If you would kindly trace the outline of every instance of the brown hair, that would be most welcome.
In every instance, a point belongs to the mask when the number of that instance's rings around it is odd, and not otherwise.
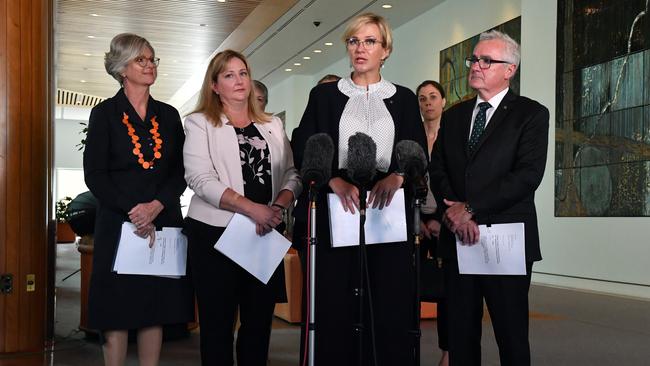
[[[442,98],[446,98],[445,91],[442,85],[436,81],[430,80],[425,80],[417,87],[416,91],[416,95],[419,95],[419,91],[424,87],[428,85],[430,85],[437,89],[440,94]]]
[[[389,56],[386,57],[386,60],[389,57],[393,49],[392,32],[388,23],[384,17],[373,13],[364,13],[353,18],[348,24],[343,36],[343,41],[345,42],[365,25],[374,24],[378,27],[383,40],[382,45],[388,52]]]
[[[228,49],[220,52],[212,58],[207,69],[201,89],[196,107],[192,113],[203,113],[210,122],[216,127],[221,127],[221,116],[225,114],[223,105],[219,96],[212,90],[212,84],[217,82],[219,74],[225,69],[228,62],[234,58],[240,59],[244,64],[251,80],[251,91],[247,99],[249,116],[255,123],[264,123],[270,121],[270,115],[263,112],[255,101],[254,93],[252,91],[253,84],[250,68],[245,56],[236,51]]]

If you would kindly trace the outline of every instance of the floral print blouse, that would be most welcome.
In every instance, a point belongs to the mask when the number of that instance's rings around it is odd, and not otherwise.
[[[272,197],[271,165],[267,143],[253,123],[243,128],[235,128],[238,140],[241,165],[244,184],[245,197],[257,203],[263,204],[267,204],[271,202]]]

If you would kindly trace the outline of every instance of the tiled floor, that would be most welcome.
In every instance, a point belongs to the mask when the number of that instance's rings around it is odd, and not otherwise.
[[[531,315],[530,339],[534,365],[570,366],[589,365],[650,365],[650,302],[533,285],[530,293]],[[58,245],[57,274],[56,345],[51,357],[45,362],[40,358],[13,360],[0,358],[0,366],[49,365],[102,365],[101,347],[96,343],[85,339],[83,333],[76,330],[79,323],[79,275],[75,274],[64,281],[61,280],[79,267],[79,255],[74,245]],[[269,366],[297,366],[299,328],[276,319],[272,333]],[[193,331],[188,338],[166,342],[163,347],[161,365],[199,365],[199,331]],[[436,346],[435,321],[423,321],[422,352],[421,365],[436,365],[440,354]],[[486,318],[483,336],[483,365],[498,365],[498,353],[489,322]],[[138,365],[134,345],[130,347],[127,365]]]

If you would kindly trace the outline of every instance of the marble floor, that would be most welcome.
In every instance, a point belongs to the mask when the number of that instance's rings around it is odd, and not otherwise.
[[[646,301],[549,287],[533,284],[530,293],[530,338],[533,365],[566,366],[595,365],[650,365],[650,302]],[[96,341],[86,338],[84,333],[78,330],[79,322],[79,274],[72,274],[79,266],[79,254],[72,243],[57,246],[55,345],[53,350],[45,355],[24,355],[12,358],[0,355],[0,366],[50,365],[69,366],[102,364],[101,348]],[[294,366],[298,365],[299,339],[299,327],[277,319],[274,323],[268,364],[274,366]],[[186,338],[164,342],[160,366],[183,365],[200,365],[199,350],[199,330],[193,330]],[[423,332],[421,343],[421,365],[435,366],[440,356],[437,346],[436,324],[434,320],[423,320],[421,324]],[[482,345],[483,365],[499,365],[498,353],[489,320],[485,318]],[[137,357],[134,344],[129,350],[127,365],[137,365]]]

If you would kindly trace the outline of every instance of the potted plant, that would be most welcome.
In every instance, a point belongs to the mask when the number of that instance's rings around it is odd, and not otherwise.
[[[74,242],[76,238],[75,234],[67,221],[67,216],[66,212],[68,205],[72,200],[72,198],[67,196],[62,198],[56,202],[56,206],[55,215],[57,223],[57,228],[56,232],[57,238],[57,243],[65,243]]]

